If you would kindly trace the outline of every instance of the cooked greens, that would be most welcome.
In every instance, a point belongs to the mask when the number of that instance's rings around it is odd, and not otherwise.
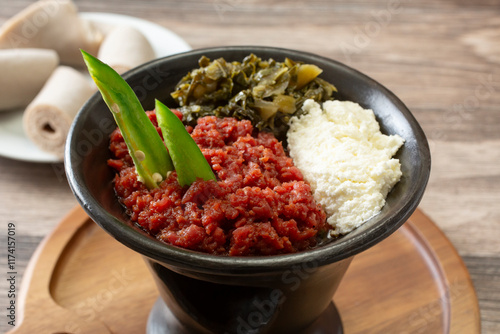
[[[317,76],[323,71],[315,65],[296,62],[286,58],[284,62],[278,62],[272,59],[263,60],[252,53],[241,62],[227,62],[223,57],[212,61],[204,56],[199,60],[200,68],[192,70],[177,84],[176,89],[171,95],[179,104],[184,117],[183,122],[195,126],[197,118],[209,115],[215,115],[219,117],[234,117],[238,119],[249,119],[256,128],[273,132],[278,139],[285,140],[288,123],[291,116],[298,115],[305,100],[310,99],[320,102],[330,99],[337,88]]]

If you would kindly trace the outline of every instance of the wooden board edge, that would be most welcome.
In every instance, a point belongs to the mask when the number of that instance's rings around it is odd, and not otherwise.
[[[431,246],[443,270],[448,286],[447,296],[451,312],[450,326],[449,333],[458,333],[481,334],[481,323],[480,310],[476,291],[468,270],[460,255],[452,243],[441,229],[425,214],[418,208],[408,220]]]
[[[32,293],[40,293],[42,296],[49,295],[49,280],[45,289],[38,291],[33,291],[34,273],[39,271],[39,267],[46,264],[39,262],[40,258],[44,256],[47,251],[49,243],[53,244],[54,239],[59,236],[65,240],[61,240],[61,246],[65,247],[68,240],[70,240],[76,232],[80,228],[89,220],[89,218],[80,206],[76,206],[67,213],[48,235],[45,236],[35,250],[30,259],[23,275],[19,291],[17,302],[19,307],[18,318],[16,321],[16,326],[5,334],[11,334],[16,333],[18,329],[22,326],[25,319],[26,308],[29,307],[27,300]],[[57,263],[58,258],[54,258],[53,264]]]

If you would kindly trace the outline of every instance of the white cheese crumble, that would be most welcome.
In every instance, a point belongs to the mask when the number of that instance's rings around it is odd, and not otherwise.
[[[287,135],[290,154],[295,164],[302,172],[305,178],[311,185],[316,200],[324,209],[327,214],[327,221],[333,228],[332,235],[345,234],[358,227],[381,210],[384,205],[387,194],[402,176],[399,160],[392,157],[404,143],[404,139],[397,135],[385,135],[380,132],[380,128],[372,110],[364,109],[355,102],[328,101],[323,104],[323,111],[320,105],[312,100],[307,100],[302,107],[306,114],[299,117],[292,117]]]

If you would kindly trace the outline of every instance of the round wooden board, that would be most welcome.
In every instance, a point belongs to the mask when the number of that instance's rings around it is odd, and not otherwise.
[[[384,241],[355,257],[334,299],[341,316],[345,333],[480,333],[480,320],[477,299],[467,269],[452,245],[431,220],[417,210],[401,228]],[[11,333],[49,332],[54,333],[108,333],[131,334],[144,333],[149,313],[158,296],[154,283],[141,256],[115,241],[88,218],[79,206],[68,214],[38,248],[27,269],[21,290],[23,314],[20,325]],[[58,313],[64,313],[59,318],[72,319],[67,321],[50,321],[58,317]],[[49,320],[41,322],[34,318],[41,318]],[[51,307],[54,301],[60,308]]]

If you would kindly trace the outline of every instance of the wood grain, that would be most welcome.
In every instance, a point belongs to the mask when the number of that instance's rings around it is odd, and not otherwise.
[[[448,236],[464,259],[470,271],[478,293],[484,333],[500,333],[500,231],[498,227],[500,222],[500,124],[500,55],[499,51],[500,21],[500,0],[465,1],[461,0],[413,1],[406,0],[332,1],[323,0],[297,1],[187,0],[183,1],[163,0],[134,1],[130,0],[77,0],[80,11],[112,12],[144,18],[160,24],[181,36],[194,48],[221,45],[249,44],[270,45],[305,50],[341,61],[371,76],[389,88],[405,102],[421,124],[429,139],[433,160],[431,179],[420,207]],[[76,203],[58,166],[26,163],[0,158],[0,213],[4,227],[9,220],[16,223],[18,244],[17,253],[17,269],[20,277],[36,245]],[[0,24],[34,1],[30,0],[0,0]],[[0,280],[1,306],[6,300],[7,281]],[[6,260],[6,251],[2,242],[1,258]],[[8,329],[6,322],[1,321],[0,329]],[[7,235],[6,228],[0,234]]]
[[[25,306],[20,310],[24,317],[19,327],[7,334],[22,334],[35,332],[85,334],[103,334],[107,333],[136,334],[144,331],[149,312],[158,295],[154,282],[141,256],[120,244],[89,219],[80,207],[76,207],[58,225],[38,248],[27,269],[20,300]],[[479,334],[481,329],[476,295],[468,273],[461,259],[452,245],[440,230],[418,209],[410,218],[407,223],[387,239],[355,257],[334,298],[346,333],[434,333]]]
[[[60,224],[56,230],[37,248],[26,270],[26,277],[30,278],[25,281],[20,291],[18,299],[21,312],[20,321],[12,332],[18,334],[29,334],[37,332],[50,333],[71,333],[77,328],[80,333],[110,334],[109,330],[102,322],[96,321],[89,322],[84,320],[76,313],[60,304],[53,298],[53,294],[50,288],[61,264],[61,254],[65,254],[75,235],[79,232],[81,225],[74,222],[87,220],[85,213],[78,206],[78,210],[73,210],[64,220],[67,224]]]

